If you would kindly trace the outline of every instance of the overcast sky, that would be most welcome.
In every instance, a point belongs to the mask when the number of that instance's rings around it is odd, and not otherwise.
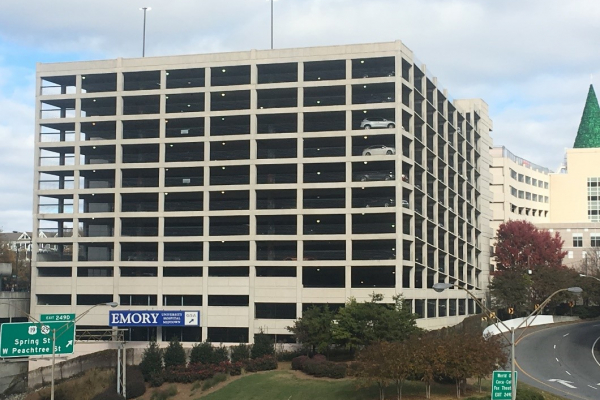
[[[572,148],[592,74],[600,82],[600,0],[276,0],[274,4],[274,42],[276,48],[379,42],[402,40],[439,80],[454,98],[483,98],[489,105],[494,126],[493,139],[495,145],[505,145],[516,155],[555,170],[564,157],[564,148]],[[32,229],[32,201],[35,63],[141,56],[143,14],[139,7],[152,6],[147,15],[146,57],[270,48],[270,0],[2,0],[0,6],[0,229],[7,231]]]

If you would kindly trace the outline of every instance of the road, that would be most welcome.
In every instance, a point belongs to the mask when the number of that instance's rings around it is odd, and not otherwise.
[[[595,342],[600,336],[600,321],[595,321],[549,326],[530,331],[530,327],[518,341],[515,349],[517,365],[519,373],[518,380],[541,389],[572,400],[595,400],[600,399],[600,365],[592,352],[592,348]]]

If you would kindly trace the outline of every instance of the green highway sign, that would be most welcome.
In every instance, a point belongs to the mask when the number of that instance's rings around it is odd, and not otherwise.
[[[53,330],[56,330],[55,354],[72,354],[74,350],[75,334],[75,324],[72,322],[67,323],[63,322],[45,322],[39,323],[26,322],[22,323],[5,323],[0,326],[0,357],[2,358],[52,355],[52,350]]]
[[[512,381],[510,377],[512,373],[509,371],[493,371],[492,383],[491,400],[512,400]],[[516,388],[517,378],[517,373],[515,370],[514,380]]]
[[[68,314],[41,314],[40,319],[41,322],[71,322],[75,320],[75,314],[70,314],[66,313]]]

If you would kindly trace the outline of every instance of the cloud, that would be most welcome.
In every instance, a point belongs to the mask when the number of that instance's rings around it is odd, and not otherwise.
[[[600,2],[589,0],[505,0],[501,1],[453,0],[277,0],[274,4],[274,42],[276,48],[303,47],[402,40],[439,80],[453,98],[482,98],[489,104],[494,126],[493,138],[496,145],[506,145],[514,154],[553,169],[563,160],[564,147],[572,147],[587,92],[590,73],[600,77],[600,54],[597,50],[597,39],[600,35]],[[0,200],[0,226],[30,224],[31,217],[22,220],[18,213],[30,208],[34,109],[33,86],[36,62],[46,62],[125,57],[139,57],[141,53],[143,6],[153,6],[147,14],[146,55],[151,56],[265,49],[270,47],[270,0],[127,0],[36,2],[36,8],[21,0],[3,0],[0,21],[0,138],[0,178],[6,191]]]

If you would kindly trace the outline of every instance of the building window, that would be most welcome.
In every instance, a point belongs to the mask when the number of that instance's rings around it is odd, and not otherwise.
[[[510,169],[510,174],[511,178],[515,179],[515,180],[517,179],[517,175],[516,171],[515,171],[512,169]]]
[[[518,198],[523,199],[524,197],[524,191],[518,191]]]
[[[532,200],[536,202],[538,201],[538,195],[536,194],[532,194]]]
[[[511,186],[510,189],[511,195],[515,197],[517,197],[517,189]]]
[[[544,189],[548,189],[549,187],[549,186],[548,182],[544,182]]]
[[[531,178],[528,176],[526,176],[525,179],[525,183],[530,184],[531,184]]]
[[[591,247],[596,248],[596,247],[600,247],[600,234],[596,233],[592,233],[591,236]]]
[[[533,186],[537,186],[538,184],[538,183],[537,179],[533,178],[532,179],[532,184]]]
[[[567,257],[570,259],[574,258],[573,257],[573,251],[568,251]]]
[[[544,202],[547,203],[549,202],[549,200],[548,196],[544,196]]]
[[[588,207],[588,218],[590,222],[600,222],[600,178],[596,177],[588,178],[587,183]]]
[[[531,194],[530,192],[526,192],[526,198],[527,200],[531,200]]]
[[[518,181],[520,182],[524,182],[524,175],[522,174],[518,174]]]
[[[573,247],[583,247],[583,238],[582,234],[573,234]]]

